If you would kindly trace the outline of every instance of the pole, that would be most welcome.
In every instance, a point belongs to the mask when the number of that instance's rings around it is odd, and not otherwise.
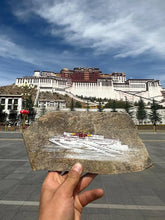
[[[25,126],[25,124],[26,114],[23,114],[23,126]]]

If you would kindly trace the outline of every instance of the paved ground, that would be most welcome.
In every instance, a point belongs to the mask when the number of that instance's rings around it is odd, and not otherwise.
[[[99,175],[89,188],[100,187],[104,189],[105,193],[104,197],[89,206],[84,210],[82,219],[87,220],[148,220],[165,220],[165,133],[148,133],[140,133],[140,135],[146,145],[152,159],[154,163],[154,167],[142,172],[136,173],[116,175]],[[36,220],[38,213],[38,204],[40,193],[40,188],[47,172],[44,171],[32,172],[27,157],[26,151],[23,143],[21,133],[4,133],[0,132],[0,215],[2,220]]]

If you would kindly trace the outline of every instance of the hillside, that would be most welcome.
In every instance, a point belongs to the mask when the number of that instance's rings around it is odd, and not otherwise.
[[[13,84],[12,85],[2,86],[0,88],[0,94],[9,95],[9,94],[12,95],[24,95],[28,94],[32,96],[32,99],[34,103],[34,101],[36,96],[36,92],[37,92],[36,88],[20,87],[16,86],[18,85]]]
[[[65,100],[66,102],[66,106],[69,107],[71,103],[72,98],[67,95],[68,94],[64,95],[57,93],[45,92],[41,92],[39,96],[40,101],[41,100],[45,99],[46,101],[46,99],[49,100]],[[82,101],[81,103],[82,107],[84,104]],[[78,100],[74,100],[74,103],[78,102],[76,101]]]
[[[37,89],[36,88],[20,87],[14,84],[11,85],[3,86],[0,87],[0,94],[9,95],[9,94],[14,95],[23,95],[24,93],[24,97],[27,93],[30,94],[32,97],[32,99],[33,103],[36,97],[37,91]],[[57,94],[59,93],[44,92],[40,92],[39,97],[39,99],[56,100],[65,100],[66,102],[66,106],[69,107],[71,102],[71,100],[72,98],[67,95]],[[82,101],[81,105],[84,106],[84,104]],[[74,103],[78,102],[76,101],[78,100],[74,100]]]

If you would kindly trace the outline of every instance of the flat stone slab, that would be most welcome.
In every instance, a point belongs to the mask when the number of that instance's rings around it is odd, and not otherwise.
[[[83,164],[84,172],[107,174],[115,174],[119,173],[141,171],[151,166],[152,164],[145,146],[140,138],[133,122],[128,114],[115,112],[77,112],[74,111],[70,112],[50,112],[39,119],[23,132],[23,136],[30,163],[33,170],[41,170],[45,169],[51,171],[67,171],[72,167],[75,162],[79,162]]]

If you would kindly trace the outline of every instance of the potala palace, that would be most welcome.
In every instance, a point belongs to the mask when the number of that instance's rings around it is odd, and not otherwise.
[[[73,96],[93,97],[105,99],[104,98],[119,100],[127,100],[131,102],[139,101],[141,97],[145,103],[151,102],[154,99],[160,103],[160,104],[164,105],[165,101],[164,95],[165,91],[160,84],[160,80],[150,79],[126,79],[126,74],[122,73],[114,72],[110,74],[106,74],[102,73],[99,68],[75,68],[72,70],[65,68],[58,73],[53,72],[49,71],[34,71],[34,76],[25,76],[21,78],[16,78],[16,85],[22,85],[26,83],[30,85],[37,86],[38,91],[46,91],[72,95]]]

